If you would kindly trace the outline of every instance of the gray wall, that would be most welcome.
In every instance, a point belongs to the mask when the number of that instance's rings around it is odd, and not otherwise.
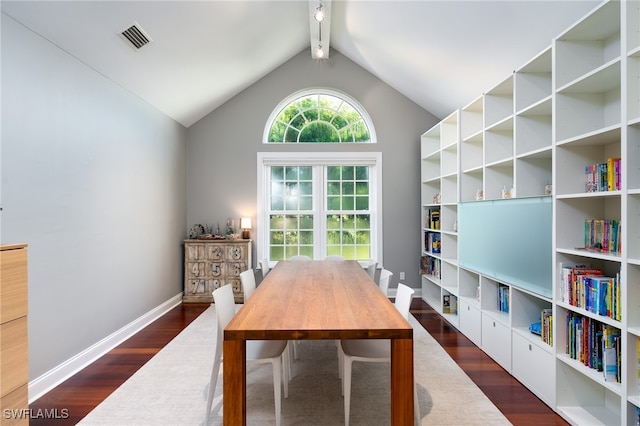
[[[405,283],[419,289],[420,219],[420,135],[438,121],[435,117],[341,54],[333,49],[329,61],[313,61],[307,48],[299,54],[192,126],[188,130],[187,189],[187,218],[188,226],[198,223],[224,225],[228,217],[251,216],[256,224],[257,176],[256,153],[263,151],[381,151],[383,158],[383,209],[384,267],[394,272],[392,287],[398,282],[399,271],[407,272]],[[358,100],[368,112],[375,126],[378,143],[346,146],[301,144],[297,145],[263,145],[262,138],[267,120],[278,103],[294,92],[311,87],[326,87],[343,91]]]
[[[129,93],[88,68],[55,46],[29,31],[2,14],[2,112],[1,191],[2,203],[0,238],[1,243],[27,243],[29,259],[29,329],[30,379],[36,378],[181,292],[182,286],[181,242],[186,228],[186,129]]]

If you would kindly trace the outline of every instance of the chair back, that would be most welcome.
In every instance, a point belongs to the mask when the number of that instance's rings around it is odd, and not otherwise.
[[[268,259],[264,259],[259,262],[260,264],[261,271],[262,275],[263,280],[267,274],[270,270],[269,262]]]
[[[213,291],[213,297],[215,306],[217,322],[218,323],[216,352],[220,351],[221,354],[222,349],[224,329],[234,316],[235,314],[235,304],[232,285],[225,285]]]
[[[367,272],[371,278],[375,281],[375,277],[377,266],[377,262],[371,259],[367,267]]]
[[[389,283],[390,279],[393,274],[392,272],[383,268],[380,273],[379,281],[378,284],[380,289],[383,293],[386,297],[388,293]]]
[[[401,283],[398,284],[397,292],[394,305],[399,312],[408,320],[409,313],[412,297],[415,291],[411,288]]]
[[[325,256],[325,260],[332,260],[341,261],[346,259],[342,256],[340,255],[330,255],[326,257]]]
[[[292,256],[289,260],[296,261],[308,261],[312,259],[308,256],[304,255],[294,255],[296,256]]]
[[[256,287],[255,275],[252,269],[248,269],[240,274],[240,278],[243,289],[245,303],[253,293],[255,291]]]

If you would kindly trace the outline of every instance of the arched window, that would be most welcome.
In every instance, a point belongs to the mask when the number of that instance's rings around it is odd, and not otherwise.
[[[263,143],[375,143],[375,134],[370,118],[364,109],[356,101],[345,94],[329,89],[308,89],[294,94],[285,99],[275,108],[267,122],[263,139]]]

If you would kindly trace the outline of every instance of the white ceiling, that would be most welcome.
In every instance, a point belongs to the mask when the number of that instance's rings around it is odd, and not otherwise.
[[[308,0],[268,1],[264,0],[194,1],[4,1],[0,3],[3,12],[55,44],[101,74],[145,100],[167,115],[188,127],[304,49],[308,48],[311,61]],[[416,0],[409,1],[355,0],[333,0],[331,10],[330,55],[337,50],[439,118],[471,102],[549,46],[554,38],[601,2],[594,0],[502,0],[498,1]],[[146,31],[154,41],[136,52],[117,35],[135,22]]]

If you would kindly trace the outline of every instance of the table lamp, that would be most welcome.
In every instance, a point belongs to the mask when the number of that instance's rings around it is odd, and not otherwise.
[[[242,232],[242,238],[245,239],[250,239],[250,231],[248,231],[252,228],[251,223],[251,218],[248,217],[244,217],[240,219],[240,227],[243,231]]]

